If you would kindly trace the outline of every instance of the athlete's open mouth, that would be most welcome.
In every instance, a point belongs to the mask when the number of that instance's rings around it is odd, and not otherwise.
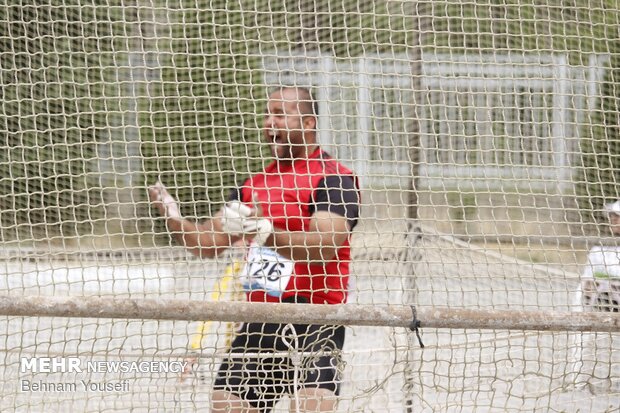
[[[284,135],[284,134],[279,131],[275,130],[271,130],[267,132],[267,136],[269,141],[276,144],[282,144],[286,143],[286,139]]]

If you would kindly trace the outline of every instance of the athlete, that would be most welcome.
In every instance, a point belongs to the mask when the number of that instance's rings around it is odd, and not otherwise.
[[[229,201],[210,221],[198,224],[182,218],[177,204],[160,182],[148,189],[153,203],[166,218],[168,228],[180,242],[199,256],[214,257],[234,243],[244,242],[248,248],[241,280],[248,300],[254,302],[281,302],[307,304],[337,304],[346,303],[349,277],[351,233],[359,218],[360,194],[356,178],[351,171],[333,159],[319,147],[317,139],[317,108],[308,89],[297,87],[282,87],[270,93],[262,131],[274,158],[262,172],[250,177],[231,194]],[[242,326],[218,372],[212,397],[212,412],[268,412],[283,395],[291,396],[291,411],[334,411],[339,392],[341,364],[338,355],[344,344],[345,327],[337,326],[247,323]],[[301,354],[299,359],[287,354]]]
[[[586,311],[597,311],[620,312],[620,246],[595,246],[590,251],[587,258],[587,263],[584,270],[580,293],[581,297],[581,304]],[[620,238],[620,200],[617,201],[604,206],[609,216],[611,234]]]

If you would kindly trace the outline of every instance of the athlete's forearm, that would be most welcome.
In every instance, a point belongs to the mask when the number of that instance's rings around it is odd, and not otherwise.
[[[349,236],[349,230],[346,218],[338,215],[325,212],[318,212],[312,217],[308,231],[290,231],[276,230],[273,234],[267,241],[267,245],[272,246],[280,254],[295,261],[318,262],[328,261],[334,258],[339,248],[345,243]]]
[[[321,262],[330,260],[334,258],[337,252],[338,246],[334,245],[332,234],[290,232],[286,231],[276,231],[268,241],[267,245],[271,245],[280,255],[298,262]]]
[[[233,241],[231,236],[217,229],[219,218],[215,218],[200,224],[195,223],[186,219],[172,218],[168,218],[166,221],[170,232],[178,242],[195,255],[206,258],[213,258],[229,247]]]

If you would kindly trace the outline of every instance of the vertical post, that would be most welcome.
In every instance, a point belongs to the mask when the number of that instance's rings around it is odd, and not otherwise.
[[[565,191],[570,175],[568,156],[568,151],[566,141],[568,139],[567,132],[569,93],[570,82],[566,55],[560,55],[554,61],[555,73],[554,77],[553,98],[553,113],[552,144],[554,168],[557,174],[558,186],[557,190],[561,194]]]
[[[598,87],[596,81],[598,77],[597,68],[597,55],[593,53],[589,55],[589,59],[587,72],[586,79],[587,113],[591,113],[595,110],[596,98],[598,95]]]
[[[104,145],[99,145],[99,165],[102,182],[106,189],[105,194],[106,209],[109,218],[106,223],[106,236],[116,235],[121,238],[120,242],[124,244],[126,235],[139,232],[136,207],[138,203],[137,179],[142,170],[140,155],[140,134],[139,105],[140,99],[146,97],[146,85],[154,65],[148,58],[148,39],[155,38],[155,24],[156,14],[149,2],[144,0],[135,0],[126,13],[131,20],[130,37],[127,42],[127,49],[118,57],[124,59],[125,64],[118,69],[117,75],[120,82],[119,108],[121,112],[116,126],[107,132],[107,140]]]
[[[355,169],[363,186],[368,185],[369,181],[368,173],[370,169],[369,164],[370,141],[372,108],[371,83],[366,65],[368,61],[362,56],[358,61],[358,98],[357,100],[359,128],[359,139],[357,147],[352,148],[351,155],[355,156]]]
[[[321,146],[325,149],[337,156],[335,152],[334,136],[331,132],[331,117],[329,104],[330,100],[330,91],[332,83],[332,74],[334,71],[334,61],[331,55],[322,55],[320,58],[320,64],[321,70],[318,76],[316,85],[317,91],[315,98],[318,102],[319,107],[318,130],[318,139]]]
[[[412,111],[410,115],[409,158],[411,166],[410,188],[408,192],[407,207],[408,226],[407,231],[407,253],[405,254],[406,266],[410,268],[407,278],[403,282],[409,292],[409,296],[404,298],[413,306],[418,302],[417,292],[418,293],[415,274],[415,263],[420,259],[416,244],[420,240],[418,223],[419,213],[418,181],[422,156],[421,151],[421,126],[420,122],[423,91],[423,56],[424,34],[427,29],[430,3],[425,0],[418,0],[414,2],[401,1],[402,15],[411,18],[414,26],[412,41],[409,47],[408,54],[411,60],[411,71]],[[414,372],[417,351],[413,348],[416,344],[414,332],[410,332],[408,336],[410,349],[407,356],[407,364],[405,369],[403,390],[405,412],[410,413],[414,412],[415,385],[417,381]]]

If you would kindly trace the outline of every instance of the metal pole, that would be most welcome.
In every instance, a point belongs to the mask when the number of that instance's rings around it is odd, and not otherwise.
[[[206,302],[194,300],[134,299],[117,299],[93,296],[62,297],[46,296],[14,296],[0,295],[0,316],[97,318],[201,321],[206,320],[229,322],[245,322],[319,324],[355,326],[398,327],[409,328],[412,324],[414,311],[411,306],[368,305],[346,304],[337,305],[317,304],[310,305],[294,304],[238,302]],[[482,310],[434,307],[430,308],[417,308],[415,312],[421,328],[443,328],[511,330],[606,332],[620,332],[620,313],[594,312]]]

